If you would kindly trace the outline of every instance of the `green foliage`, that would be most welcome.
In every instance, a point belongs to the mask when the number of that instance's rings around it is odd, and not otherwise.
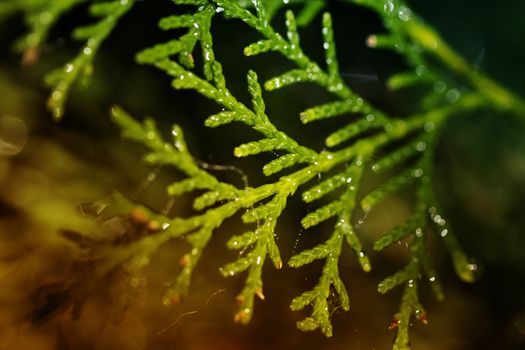
[[[122,16],[132,8],[136,0],[94,1],[89,7],[89,11],[92,16],[101,18],[99,22],[76,29],[73,34],[73,39],[85,42],[78,55],[62,67],[50,72],[46,78],[46,83],[52,90],[48,102],[48,106],[56,120],[61,119],[71,86],[80,79],[86,80],[92,75],[94,58],[101,45],[110,34]],[[26,15],[26,21],[31,30],[19,43],[20,50],[24,50],[26,63],[31,64],[38,56],[40,51],[46,40],[50,30],[59,18],[66,12],[79,5],[90,1],[84,0],[57,0],[53,1],[39,0],[28,0],[18,1],[14,0],[0,5],[0,17],[5,13],[23,10]]]
[[[86,0],[63,0],[55,1],[50,4],[46,1],[38,0],[30,0],[23,2],[16,2],[12,1],[1,5],[6,9],[3,11],[11,10],[15,10],[20,7],[26,9],[27,13],[26,20],[27,24],[31,29],[30,33],[21,41],[20,46],[24,49],[28,50],[37,49],[45,43],[50,30],[55,23],[62,15],[73,7],[85,1]]]
[[[311,313],[296,325],[303,331],[319,329],[327,336],[332,336],[331,311],[328,300],[334,294],[343,310],[348,310],[351,304],[338,268],[344,245],[350,246],[364,272],[371,271],[371,263],[364,251],[352,218],[356,210],[370,211],[391,194],[403,188],[413,191],[415,204],[412,215],[404,224],[382,235],[374,244],[374,250],[381,251],[402,240],[410,247],[410,258],[405,267],[379,283],[378,290],[382,295],[399,286],[404,288],[401,304],[392,324],[397,330],[394,349],[409,349],[408,330],[413,316],[426,324],[426,314],[419,301],[418,286],[427,281],[439,301],[444,297],[427,249],[427,235],[438,233],[450,254],[458,276],[466,282],[473,282],[476,265],[469,262],[440,211],[432,187],[433,157],[440,130],[445,121],[462,112],[488,108],[508,110],[524,115],[525,105],[521,100],[476,71],[443,42],[438,35],[399,0],[362,0],[346,1],[374,9],[382,19],[388,32],[368,37],[367,43],[370,47],[397,51],[407,62],[409,69],[390,77],[388,85],[393,91],[419,85],[425,92],[415,113],[407,116],[392,116],[370,104],[345,83],[340,74],[331,15],[326,12],[322,14],[323,64],[316,62],[303,51],[298,28],[309,24],[324,9],[325,1],[292,1],[288,5],[283,2],[254,0],[249,6],[233,0],[174,0],[175,5],[193,5],[191,12],[164,17],[159,24],[162,30],[184,29],[185,33],[169,41],[144,50],[137,55],[137,62],[156,67],[173,78],[174,89],[193,90],[217,104],[221,111],[206,118],[204,125],[213,128],[236,122],[260,133],[259,139],[238,146],[232,151],[235,157],[253,156],[263,152],[280,153],[261,169],[265,175],[282,174],[280,178],[257,187],[239,187],[220,181],[189,153],[180,126],[172,129],[173,141],[166,141],[151,118],[140,123],[117,106],[113,110],[113,119],[122,131],[123,136],[146,146],[146,163],[175,167],[186,178],[167,187],[168,196],[175,197],[198,190],[204,192],[193,201],[194,216],[182,218],[147,212],[159,225],[159,231],[123,248],[126,256],[138,254],[150,257],[163,243],[182,236],[191,248],[181,259],[182,271],[164,295],[164,304],[174,303],[187,294],[193,273],[216,228],[240,211],[247,232],[231,236],[227,248],[240,251],[239,258],[219,269],[225,277],[245,274],[245,284],[238,296],[239,308],[234,320],[248,323],[254,313],[255,297],[264,300],[262,272],[267,257],[278,270],[284,265],[276,241],[277,223],[286,208],[287,202],[299,189],[304,202],[311,203],[326,197],[329,202],[308,214],[300,221],[305,230],[328,220],[333,220],[333,228],[328,240],[289,258],[288,265],[296,269],[317,260],[325,262],[316,286],[291,300],[291,310],[298,311],[311,306]],[[247,71],[247,89],[251,98],[249,106],[238,100],[229,89],[220,63],[214,53],[212,28],[215,15],[240,21],[257,32],[261,39],[243,49],[247,57],[275,51],[291,62],[293,68],[260,84],[255,71]],[[326,136],[326,150],[318,151],[302,145],[274,125],[266,110],[264,94],[305,82],[317,84],[331,94],[333,100],[325,104],[311,106],[299,115],[304,124],[351,114],[358,117]],[[74,38],[87,41],[79,55],[47,78],[52,90],[50,105],[56,118],[62,117],[65,100],[72,84],[82,76],[90,73],[95,53],[123,15],[131,9],[135,1],[93,2],[90,6],[91,15],[102,19],[93,25],[76,29]],[[0,14],[19,9],[25,10],[32,31],[25,41],[28,48],[41,45],[51,26],[61,14],[83,1],[27,1],[2,4]],[[385,180],[361,196],[361,181],[367,168],[385,175]],[[281,34],[273,27],[274,15],[284,7],[286,35]],[[194,57],[196,51],[201,51],[202,73],[196,68]],[[324,180],[315,184],[312,179],[323,176]]]
[[[79,78],[87,78],[91,75],[93,68],[92,69],[93,58],[103,42],[112,31],[120,18],[131,9],[136,0],[112,0],[114,1],[100,2],[93,3],[90,7],[90,11],[93,16],[102,18],[95,24],[77,28],[72,36],[77,40],[85,40],[86,44],[82,48],[78,56],[64,66],[48,74],[46,78],[46,82],[52,89],[51,95],[48,101],[48,106],[52,112],[55,119],[60,119],[64,112],[64,106],[71,87]],[[84,1],[82,0],[69,0],[70,4],[68,8]]]

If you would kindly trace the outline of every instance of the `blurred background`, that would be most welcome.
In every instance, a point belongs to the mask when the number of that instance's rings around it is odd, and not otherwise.
[[[142,147],[121,140],[107,113],[117,103],[137,117],[154,116],[161,127],[176,123],[183,126],[189,146],[196,158],[214,164],[234,164],[249,175],[251,186],[267,182],[260,169],[269,158],[232,159],[232,148],[258,136],[239,124],[211,130],[202,127],[204,119],[218,108],[193,92],[171,90],[170,78],[152,68],[135,65],[134,54],[147,46],[168,40],[178,32],[162,32],[155,27],[159,18],[174,11],[170,0],[142,1],[123,20],[97,56],[94,75],[88,87],[73,90],[64,120],[55,124],[45,107],[48,91],[42,84],[44,74],[74,56],[80,45],[71,41],[68,34],[75,26],[92,21],[81,6],[59,21],[37,64],[22,67],[20,55],[12,51],[13,44],[25,31],[22,15],[8,18],[0,26],[0,349],[368,349],[390,349],[395,334],[387,329],[400,301],[400,289],[380,297],[376,283],[405,265],[407,254],[405,246],[394,247],[377,256],[370,248],[375,237],[404,221],[412,208],[410,191],[391,197],[368,216],[359,231],[373,264],[373,273],[363,274],[347,250],[340,268],[350,296],[351,310],[347,313],[334,309],[334,338],[326,339],[319,332],[305,333],[295,330],[295,323],[308,314],[289,311],[289,301],[316,283],[322,265],[316,264],[296,271],[286,267],[277,274],[269,264],[264,270],[266,302],[257,301],[253,320],[246,327],[234,323],[235,296],[243,286],[243,277],[223,279],[217,268],[236,257],[223,246],[233,232],[240,232],[238,217],[217,231],[194,276],[189,298],[176,306],[164,307],[160,299],[167,285],[173,282],[180,269],[178,260],[187,248],[181,241],[168,244],[149,262],[139,283],[129,284],[125,276],[115,276],[91,292],[77,321],[64,309],[39,325],[30,323],[28,315],[43,302],[39,287],[73,281],[81,275],[83,257],[76,245],[62,238],[64,230],[88,234],[101,228],[98,223],[78,211],[79,204],[107,198],[112,191],[119,191],[159,210],[166,205],[165,185],[181,177],[169,169],[161,169],[153,183],[137,193],[153,170],[142,165]],[[465,285],[455,277],[447,254],[439,239],[431,242],[433,257],[445,287],[446,301],[437,303],[426,286],[421,283],[421,300],[430,316],[428,327],[415,322],[410,332],[414,349],[525,349],[525,129],[522,121],[514,116],[489,111],[452,118],[444,129],[435,161],[434,186],[453,228],[469,255],[475,258],[481,270],[477,282]],[[522,0],[502,1],[411,1],[414,10],[438,30],[455,49],[492,78],[525,98],[524,42],[525,28],[520,21],[525,5]],[[385,86],[386,77],[404,67],[403,59],[390,52],[371,50],[364,45],[367,36],[384,30],[378,17],[369,10],[332,0],[328,6],[333,13],[340,64],[349,85],[377,106],[395,115],[407,114],[415,105],[414,97],[404,93],[392,94]],[[256,69],[262,82],[292,66],[274,53],[245,59],[241,50],[259,37],[239,22],[216,19],[214,43],[231,91],[243,101],[249,101],[245,80],[248,69]],[[312,105],[331,98],[318,87],[307,85],[266,94],[268,113],[277,126],[301,142],[320,150],[325,136],[342,121],[301,125],[297,113]],[[284,259],[328,238],[331,224],[303,232],[298,223],[308,208],[293,199],[277,230]],[[321,62],[320,18],[300,34],[307,54]],[[190,197],[179,199],[172,212],[190,215]],[[217,174],[241,186],[237,174]],[[283,29],[283,13],[274,20],[277,28]]]

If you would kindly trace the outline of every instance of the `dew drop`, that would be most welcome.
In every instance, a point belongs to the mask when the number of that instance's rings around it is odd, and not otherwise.
[[[303,232],[301,229],[298,233],[297,237],[294,243],[294,245],[292,251],[292,255],[294,254],[297,248]]]
[[[155,137],[155,132],[151,131],[149,131],[148,133],[147,131],[146,137],[150,140],[154,139]]]
[[[454,103],[458,101],[461,95],[461,93],[456,89],[450,89],[445,95],[445,100],[449,103]]]
[[[415,70],[416,75],[420,77],[421,76],[425,73],[427,69],[425,65],[418,65]]]
[[[446,91],[447,85],[442,81],[438,81],[434,83],[433,88],[434,92],[440,94],[444,93]]]
[[[426,143],[422,141],[420,142],[418,142],[416,146],[416,150],[419,152],[421,152],[425,151],[426,147]]]
[[[55,101],[58,101],[62,99],[63,98],[63,94],[62,91],[58,90],[54,90],[51,95],[51,99]]]
[[[20,119],[16,117],[8,116],[2,116],[0,119],[0,156],[12,156],[18,154],[24,147],[27,141],[28,136],[28,132],[26,124]]]
[[[424,130],[427,132],[432,132],[434,130],[435,126],[435,124],[434,123],[429,121],[424,124]]]
[[[466,269],[470,271],[476,271],[478,268],[477,264],[471,263],[466,265]]]
[[[419,168],[414,170],[413,171],[412,173],[413,177],[420,178],[423,174],[423,170]]]
[[[405,6],[401,6],[399,10],[398,15],[399,19],[400,19],[405,22],[410,20],[412,16],[412,11],[408,8]]]
[[[33,34],[28,35],[25,40],[28,47],[36,47],[38,44],[38,38],[36,34],[35,33],[31,33]]]
[[[53,17],[53,16],[50,11],[46,11],[42,13],[41,14],[39,17],[40,24],[41,23],[45,25],[48,24],[52,21]]]
[[[394,9],[394,3],[391,1],[386,1],[384,5],[384,11],[388,14],[392,13]]]

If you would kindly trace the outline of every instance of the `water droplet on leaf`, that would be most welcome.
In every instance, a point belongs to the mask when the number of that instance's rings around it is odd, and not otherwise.
[[[0,119],[0,156],[12,156],[18,154],[24,147],[27,141],[28,135],[28,131],[26,125],[20,118],[9,116],[2,116]]]

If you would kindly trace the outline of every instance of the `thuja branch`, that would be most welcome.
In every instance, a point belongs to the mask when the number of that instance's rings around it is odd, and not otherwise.
[[[92,66],[95,55],[104,41],[109,35],[117,24],[122,16],[126,14],[133,6],[136,0],[112,0],[114,1],[100,2],[95,3],[90,6],[90,12],[94,16],[103,18],[100,21],[94,24],[82,27],[76,29],[73,35],[75,39],[87,41],[78,55],[64,66],[50,73],[46,78],[47,84],[52,87],[51,97],[48,100],[48,106],[56,120],[62,119],[64,111],[64,107],[72,85],[81,77],[88,78],[91,74],[93,70]],[[71,4],[75,4],[75,0],[70,0]]]
[[[415,41],[419,43],[425,50],[439,59],[457,74],[464,77],[487,99],[500,108],[514,110],[521,116],[525,116],[525,102],[519,97],[491,79],[468,63],[449,46],[433,29],[417,18],[415,18],[407,23],[405,30],[408,35]]]
[[[345,102],[347,106],[351,106],[347,111],[370,113],[376,116],[379,121],[386,119],[384,113],[370,105],[356,94],[348,87],[340,76],[333,37],[331,16],[326,12],[323,17],[323,37],[327,71],[323,70],[317,63],[309,58],[302,50],[295,17],[292,11],[286,11],[287,41],[269,25],[268,20],[265,16],[265,6],[263,1],[253,1],[257,11],[255,15],[234,2],[226,1],[212,1],[218,6],[224,9],[227,16],[239,19],[258,31],[265,39],[250,45],[244,49],[245,55],[251,56],[270,51],[278,52],[297,65],[299,69],[293,70],[267,81],[264,85],[267,90],[273,90],[300,82],[315,82]]]
[[[29,34],[24,37],[19,44],[25,52],[25,63],[32,63],[32,61],[46,41],[50,31],[58,19],[64,15],[67,11],[80,4],[86,2],[86,0],[58,0],[54,1],[34,0],[28,0],[16,3],[12,2],[3,5],[9,8],[10,4],[12,10],[20,9],[27,11],[26,22],[31,29]],[[0,12],[2,11],[0,7]]]
[[[391,49],[400,53],[413,68],[413,72],[396,75],[390,79],[391,86],[396,89],[412,85],[419,85],[430,82],[434,87],[438,95],[449,93],[448,102],[455,102],[459,96],[459,92],[466,89],[473,93],[478,93],[489,101],[495,108],[514,111],[520,117],[525,116],[525,103],[523,99],[491,79],[470,64],[445,42],[437,32],[413,12],[404,0],[346,0],[348,1],[372,8],[382,17],[384,25],[388,30],[389,34],[374,35],[369,38],[368,45],[374,47]],[[460,85],[455,81],[445,77],[427,57],[432,57],[453,73],[460,80],[467,85]],[[435,100],[435,96],[429,98]]]
[[[191,182],[183,181],[186,192],[198,187],[189,184],[205,183],[208,185],[199,188],[218,192],[214,198],[222,198],[228,202],[186,219],[178,218],[172,219],[149,212],[148,215],[158,221],[162,231],[139,241],[125,248],[132,255],[138,252],[148,255],[152,254],[163,244],[172,239],[186,235],[193,248],[188,256],[181,260],[185,269],[173,287],[166,293],[165,302],[170,303],[185,295],[193,269],[211,236],[213,230],[241,209],[249,209],[248,213],[243,216],[243,220],[248,223],[261,219],[266,220],[257,230],[241,237],[233,238],[230,244],[231,248],[240,248],[256,243],[254,250],[241,260],[226,266],[222,270],[225,275],[236,274],[253,265],[250,277],[255,283],[248,282],[241,295],[244,303],[237,319],[246,323],[252,315],[253,295],[262,295],[262,282],[260,278],[260,270],[268,253],[278,269],[282,264],[273,242],[273,234],[276,219],[284,209],[286,198],[296,192],[299,187],[314,178],[319,174],[327,172],[354,159],[359,155],[372,153],[377,148],[392,140],[402,137],[427,121],[439,121],[436,115],[427,116],[416,123],[404,124],[390,129],[389,133],[360,141],[355,145],[337,152],[322,152],[315,163],[289,175],[284,176],[274,183],[266,184],[256,188],[251,187],[240,189],[220,182],[197,165],[187,151],[180,132],[175,132],[176,138],[174,144],[164,142],[149,120],[142,125],[136,122],[120,109],[114,109],[114,119],[123,130],[123,135],[141,143],[149,148],[149,153],[145,159],[151,163],[160,163],[174,166],[191,178]],[[350,198],[342,198],[340,219],[335,229],[339,237],[346,237],[359,255],[362,251],[349,230],[343,230],[343,221],[348,226],[350,209],[342,206],[353,202],[349,191]],[[268,198],[273,198],[268,204],[256,206],[261,202]],[[180,193],[183,189],[176,190],[171,187],[173,194]],[[363,260],[365,270],[369,268],[367,260]]]
[[[256,15],[232,2],[214,2],[227,16],[240,19],[260,32],[266,39],[246,47],[245,53],[251,55],[273,50],[279,52],[297,64],[299,69],[289,71],[266,82],[265,87],[270,90],[302,82],[317,82],[342,100],[306,110],[300,115],[304,123],[332,117],[349,112],[362,114],[366,117],[356,123],[352,123],[330,135],[326,141],[328,146],[336,146],[368,130],[381,129],[379,133],[362,139],[338,152],[324,152],[320,154],[301,146],[274,127],[264,113],[264,103],[255,72],[248,75],[249,90],[252,96],[253,112],[235,99],[227,90],[221,67],[212,54],[203,56],[206,80],[200,78],[169,58],[173,54],[193,51],[194,41],[189,47],[184,35],[180,40],[157,46],[140,54],[139,61],[153,64],[175,77],[173,85],[177,88],[190,88],[217,102],[228,110],[208,118],[206,125],[216,126],[236,121],[245,123],[261,133],[267,138],[236,147],[235,156],[244,156],[282,148],[290,153],[266,165],[263,172],[268,175],[299,162],[311,164],[302,170],[316,174],[332,171],[332,166],[322,169],[310,168],[320,166],[322,156],[331,161],[341,159],[336,165],[353,161],[360,168],[382,146],[404,137],[413,130],[428,129],[429,134],[416,143],[416,147],[402,148],[381,162],[374,169],[390,168],[412,156],[415,149],[428,155],[434,150],[426,150],[424,140],[429,139],[433,143],[436,126],[459,110],[474,108],[480,103],[477,98],[466,96],[458,103],[429,111],[409,118],[405,121],[393,121],[362,99],[343,84],[339,74],[332,28],[331,18],[327,13],[323,17],[323,36],[327,71],[325,72],[302,52],[294,16],[289,10],[286,14],[287,41],[271,28],[264,4],[259,1],[254,2]],[[354,250],[365,272],[371,268],[368,259],[361,249],[361,244],[353,232],[350,216],[351,210],[354,206],[355,195],[348,195],[359,186],[360,176],[349,176],[338,172],[334,177],[304,193],[303,198],[307,201],[315,200],[342,185],[346,186],[346,192],[339,200],[320,208],[303,219],[302,223],[305,228],[339,215],[332,239],[310,251],[306,251],[292,258],[291,266],[300,266],[313,260],[327,258],[325,269],[317,287],[305,294],[301,302],[291,303],[295,310],[312,303],[313,315],[297,325],[304,330],[311,330],[320,327],[326,335],[331,335],[331,326],[326,308],[326,301],[331,284],[336,287],[343,307],[349,304],[336,268],[339,254],[327,256],[333,252],[340,252],[343,235]],[[263,198],[274,196],[267,205],[262,205],[256,215],[244,216],[245,222],[274,218],[270,222],[271,229],[260,233],[250,231],[237,238],[233,242],[245,242],[242,247],[255,243],[254,249],[248,255],[225,267],[222,273],[231,275],[249,269],[247,283],[240,296],[241,308],[235,320],[246,322],[250,319],[255,294],[263,299],[261,275],[263,259],[261,253],[269,252],[265,235],[273,241],[274,220],[281,214],[286,198],[312,177],[308,177],[283,193],[273,192]],[[388,194],[425,174],[425,180],[430,172],[429,166],[411,169],[374,190],[363,202],[368,210]],[[211,54],[211,37],[207,35],[215,8],[206,6],[190,19],[173,19],[177,26],[198,23],[188,33],[200,40],[202,48]],[[416,50],[408,50],[410,61],[415,64],[422,61]],[[274,252],[274,264],[280,265],[278,254]],[[408,227],[401,231],[405,237],[410,234]],[[428,186],[428,181],[420,181],[420,186]],[[210,237],[210,230],[205,230],[205,237]],[[206,1],[199,1],[197,5],[204,5]],[[277,185],[286,189],[285,183]],[[347,185],[352,179],[355,184]],[[292,177],[281,178],[290,181]]]
[[[289,266],[297,268],[319,259],[325,259],[325,264],[320,278],[313,290],[304,292],[293,300],[290,308],[295,311],[303,309],[306,305],[312,305],[312,315],[297,323],[298,328],[304,331],[311,331],[319,328],[328,337],[332,337],[332,327],[330,319],[331,313],[328,303],[328,299],[331,293],[331,287],[334,287],[343,310],[348,311],[349,307],[349,299],[344,285],[340,277],[338,265],[344,241],[356,252],[359,261],[364,271],[370,271],[371,266],[367,256],[362,250],[362,246],[353,229],[351,222],[351,215],[355,205],[356,187],[352,185],[348,187],[339,200],[305,217],[302,222],[304,227],[310,227],[328,218],[327,211],[330,216],[336,215],[338,216],[332,236],[324,243],[317,246],[312,249],[306,250],[292,257],[289,262]],[[346,178],[359,183],[363,172],[362,166],[351,165],[345,173]]]
[[[92,2],[89,7],[89,11],[92,16],[101,18],[98,22],[76,28],[73,33],[73,39],[85,42],[77,56],[63,66],[47,74],[46,83],[52,90],[48,102],[48,106],[56,120],[60,120],[63,116],[66,102],[73,85],[83,78],[86,82],[93,72],[93,62],[96,54],[102,44],[115,28],[119,21],[135,4],[136,0],[109,0],[105,1],[71,0],[20,0],[0,4],[0,16],[12,12],[21,11],[25,13],[27,24],[30,28],[30,32],[18,42],[18,47],[24,51],[23,63],[32,64],[36,62],[52,28],[63,15],[77,6],[87,2]]]
[[[335,192],[329,203],[304,216],[300,224],[306,229],[330,219],[335,221],[329,240],[290,258],[289,266],[299,267],[317,260],[324,260],[324,267],[316,285],[293,300],[291,306],[295,311],[311,305],[313,312],[297,325],[302,330],[319,329],[329,337],[332,333],[328,299],[333,289],[343,309],[349,309],[349,300],[338,269],[342,248],[345,243],[353,250],[364,272],[372,268],[350,219],[358,204],[366,213],[387,197],[407,185],[415,188],[417,198],[412,216],[402,225],[382,235],[373,246],[378,252],[404,239],[410,247],[410,257],[406,266],[382,281],[377,288],[382,294],[397,286],[404,286],[404,293],[392,326],[397,329],[394,349],[409,349],[408,328],[413,316],[426,323],[426,317],[419,300],[417,288],[421,279],[426,278],[438,299],[442,299],[442,292],[426,246],[426,227],[433,225],[450,253],[458,276],[468,282],[473,281],[475,266],[468,261],[440,210],[431,186],[432,160],[440,130],[445,121],[461,112],[492,108],[511,110],[525,116],[525,105],[522,100],[474,69],[459,56],[401,0],[347,0],[371,8],[384,20],[387,33],[368,37],[367,45],[394,50],[403,56],[411,69],[391,76],[387,85],[394,90],[414,86],[427,87],[419,107],[413,114],[402,118],[394,118],[372,105],[345,84],[339,70],[331,16],[327,12],[322,15],[323,65],[306,56],[301,46],[299,28],[322,10],[325,1],[308,1],[297,20],[292,10],[285,13],[286,35],[280,35],[271,24],[277,10],[286,6],[279,1],[254,0],[250,9],[233,0],[175,0],[174,4],[195,5],[193,13],[169,16],[161,20],[160,27],[165,30],[181,29],[186,32],[178,37],[145,50],[137,55],[138,62],[155,66],[174,78],[173,85],[176,89],[190,89],[217,103],[221,111],[208,117],[204,123],[210,128],[235,122],[243,123],[259,133],[260,139],[237,146],[233,151],[236,158],[277,151],[282,154],[262,167],[265,176],[288,171],[276,181],[256,187],[239,188],[219,180],[190,155],[181,130],[177,125],[172,128],[173,141],[165,141],[150,118],[140,123],[119,108],[113,109],[113,118],[125,136],[147,147],[146,163],[175,167],[185,178],[166,187],[170,198],[195,191],[204,191],[192,202],[196,213],[188,218],[170,217],[155,212],[115,195],[116,207],[132,213],[136,221],[146,219],[149,234],[128,244],[116,246],[106,245],[97,251],[104,261],[93,272],[100,278],[133,257],[153,255],[164,243],[183,236],[191,248],[180,260],[182,271],[164,295],[164,302],[169,305],[187,294],[193,272],[216,228],[241,210],[245,211],[242,220],[250,229],[232,237],[227,244],[228,248],[241,250],[239,258],[219,269],[225,277],[247,272],[245,284],[238,296],[239,308],[234,320],[245,323],[252,317],[255,297],[264,299],[262,273],[267,257],[277,269],[283,265],[275,239],[277,221],[283,213],[290,197],[320,174],[326,178],[302,191],[302,200],[308,204]],[[331,151],[317,151],[302,145],[274,125],[267,112],[262,90],[256,72],[248,71],[247,85],[252,105],[241,103],[228,89],[222,67],[213,50],[212,29],[213,18],[218,14],[241,21],[258,32],[262,39],[244,48],[244,55],[251,56],[271,51],[277,52],[295,64],[295,68],[268,80],[263,85],[266,90],[274,90],[305,82],[313,82],[330,92],[335,100],[322,105],[312,106],[299,115],[304,124],[349,114],[359,115],[358,119],[329,134],[324,143]],[[100,22],[75,30],[74,37],[87,41],[76,58],[49,76],[48,80],[53,90],[49,103],[56,118],[60,118],[71,86],[80,78],[90,75],[95,52],[137,0],[113,0],[91,3],[90,11]],[[26,41],[28,50],[41,45],[54,22],[66,11],[85,0],[20,0],[17,6],[0,5],[0,15],[18,9],[27,11],[32,32]],[[378,173],[388,171],[388,178],[359,200],[356,195],[366,165]],[[199,45],[202,58],[202,75],[195,72],[194,54]],[[299,164],[300,168],[290,171],[291,167]]]

